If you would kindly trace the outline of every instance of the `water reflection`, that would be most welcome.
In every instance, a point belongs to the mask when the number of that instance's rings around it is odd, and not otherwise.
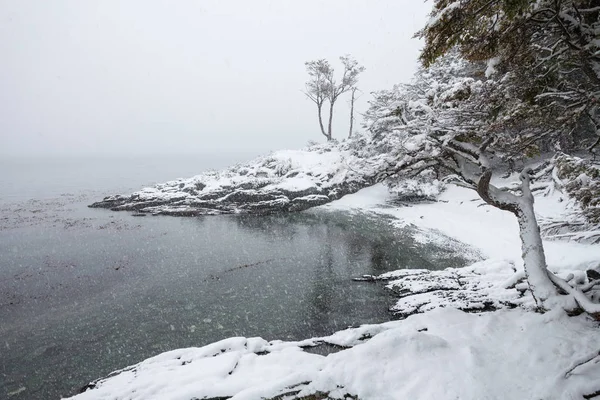
[[[316,324],[330,314],[333,301],[333,291],[338,289],[331,284],[337,280],[334,271],[334,260],[333,245],[331,241],[331,227],[326,224],[323,228],[325,241],[319,259],[320,262],[314,264],[309,298],[312,306],[310,310],[311,320]]]

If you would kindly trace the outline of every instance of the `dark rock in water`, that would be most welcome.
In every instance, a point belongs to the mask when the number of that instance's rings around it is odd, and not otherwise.
[[[96,388],[96,383],[94,382],[92,382],[85,385],[79,389],[78,393],[83,393],[89,390],[92,390]]]
[[[373,275],[361,275],[363,276],[359,277],[352,278],[353,281],[362,282],[375,282],[379,280],[377,276]]]

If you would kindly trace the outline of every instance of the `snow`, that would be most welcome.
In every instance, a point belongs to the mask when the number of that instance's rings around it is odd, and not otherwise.
[[[450,185],[439,197],[438,201],[395,207],[389,205],[392,196],[384,185],[375,185],[320,208],[353,212],[374,212],[394,216],[398,226],[412,226],[420,233],[420,240],[443,241],[449,237],[474,246],[485,259],[467,267],[433,272],[421,269],[394,271],[377,278],[387,280],[387,287],[401,295],[393,310],[421,312],[403,320],[345,330],[326,337],[308,339],[301,342],[266,341],[260,338],[231,338],[199,348],[180,349],[162,354],[125,369],[97,382],[94,388],[71,398],[75,400],[141,399],[182,400],[222,397],[234,399],[293,398],[325,392],[331,398],[343,398],[347,395],[363,399],[577,399],[600,390],[599,325],[584,315],[569,318],[561,309],[541,314],[533,312],[534,300],[524,291],[521,250],[516,219],[513,215],[484,204],[474,191]],[[549,268],[565,278],[572,274],[575,280],[585,281],[585,269],[600,266],[600,246],[566,241],[544,240]],[[565,218],[567,203],[557,194],[536,198],[535,211],[539,219]],[[324,356],[305,351],[306,347],[319,346],[322,342],[339,346],[344,350]],[[319,160],[306,158],[302,162],[324,170],[332,168]],[[491,305],[498,311],[473,314],[456,309],[483,309]],[[307,183],[301,177],[289,184],[300,189]],[[331,162],[340,162],[336,154],[331,154]]]
[[[276,185],[270,185],[265,187],[265,189],[272,189],[279,188],[284,190],[293,191],[301,191],[309,189],[315,185],[312,180],[305,176],[295,177],[286,180]]]
[[[426,230],[437,231],[462,242],[467,243],[481,250],[486,257],[504,259],[508,255],[511,259],[520,258],[520,245],[517,222],[513,215],[486,205],[474,191],[450,185],[439,197],[436,203],[428,203],[416,204],[406,207],[391,208],[385,206],[385,202],[391,200],[386,187],[381,184],[363,190],[353,195],[345,197],[324,207],[338,209],[367,209],[396,217],[398,226],[414,225]]]
[[[431,15],[429,20],[426,25],[425,29],[432,28],[434,26],[448,14],[452,12],[453,10],[458,9],[461,5],[460,1],[455,1],[450,3],[444,8],[440,10],[436,10],[436,12]]]
[[[208,192],[212,190],[247,182],[266,188],[274,189],[279,188],[291,191],[302,191],[314,186],[319,181],[320,176],[337,172],[338,167],[348,155],[335,149],[327,149],[328,151],[283,150],[275,152],[266,157],[261,157],[245,165],[233,167],[223,172],[211,172],[195,176],[191,179],[169,182],[158,188],[148,188],[141,191],[142,193],[147,191],[155,195],[166,196],[168,192],[163,189],[174,188],[179,193],[179,186],[182,182],[185,185],[196,182],[201,182],[206,185],[202,192]],[[282,178],[287,174],[294,172],[297,176]],[[267,186],[260,185],[261,178]]]
[[[497,67],[500,62],[500,58],[499,57],[495,57],[490,59],[487,61],[487,67],[485,71],[485,75],[487,79],[488,78],[495,74],[497,71],[496,67]]]
[[[361,399],[558,399],[579,398],[598,389],[599,363],[588,363],[567,374],[573,359],[587,359],[597,348],[598,326],[584,317],[569,317],[558,311],[543,315],[518,309],[479,314],[471,314],[451,309],[438,309],[425,314],[414,315],[404,320],[375,325],[367,325],[308,342],[267,342],[259,338],[231,338],[200,348],[181,349],[165,353],[128,368],[117,375],[97,383],[97,388],[73,397],[78,400],[105,399],[183,400],[220,397],[229,397],[233,400],[271,398],[285,394],[307,395],[319,392],[328,393],[331,398],[353,395]],[[351,348],[326,356],[304,352],[301,346],[318,342],[340,343]]]
[[[376,278],[380,280],[388,280],[387,288],[392,290],[400,296],[396,303],[391,310],[402,315],[425,312],[450,306],[457,309],[473,311],[520,307],[527,308],[532,308],[536,305],[528,291],[524,293],[519,289],[519,282],[526,276],[522,273],[515,273],[515,266],[509,262],[498,260],[485,260],[463,268],[451,268],[441,271],[418,270],[418,274],[404,274],[399,270]]]

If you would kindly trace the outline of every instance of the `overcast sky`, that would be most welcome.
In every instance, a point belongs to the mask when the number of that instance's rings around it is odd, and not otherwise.
[[[412,36],[424,24],[431,5],[420,0],[295,0],[200,0],[194,1],[110,0],[0,0],[0,154],[174,154],[248,150],[253,152],[302,147],[310,140],[321,141],[314,104],[305,99],[301,91],[306,80],[304,61],[325,58],[337,65],[339,55],[352,54],[366,69],[358,85],[364,91],[357,111],[364,111],[370,92],[409,80],[418,65],[416,60],[421,43]],[[347,97],[339,99],[334,137],[346,137],[348,128]]]

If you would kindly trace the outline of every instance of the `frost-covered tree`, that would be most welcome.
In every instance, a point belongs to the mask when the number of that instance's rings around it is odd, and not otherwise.
[[[496,72],[505,80],[512,81],[511,97],[520,99],[525,105],[514,116],[517,123],[525,117],[536,118],[536,123],[545,128],[529,134],[529,141],[543,139],[567,151],[575,143],[595,153],[600,143],[600,112],[598,105],[600,90],[599,64],[600,60],[600,5],[597,0],[460,0],[435,0],[431,19],[419,35],[427,42],[420,59],[428,66],[439,57],[454,48],[458,48],[462,56],[469,61],[484,61],[488,63],[488,75]],[[556,129],[557,125],[563,125],[565,129]]]
[[[369,109],[365,115],[365,121],[375,143],[372,151],[393,156],[383,174],[395,175],[400,171],[403,175],[413,176],[429,169],[435,169],[455,176],[462,184],[474,188],[486,202],[496,207],[514,213],[519,223],[525,274],[533,296],[540,308],[544,309],[559,306],[570,311],[581,309],[600,318],[600,305],[587,298],[582,288],[577,288],[548,271],[538,224],[535,216],[531,182],[539,171],[523,170],[520,174],[521,184],[509,190],[496,187],[491,182],[492,172],[507,166],[516,157],[527,157],[529,152],[539,149],[541,138],[559,143],[561,124],[554,127],[551,134],[543,135],[545,127],[533,123],[538,117],[538,110],[528,109],[523,99],[512,97],[515,82],[509,74],[495,78],[485,73],[489,66],[482,62],[469,62],[463,59],[458,52],[451,50],[446,54],[418,72],[410,84],[398,85],[391,90],[376,93]]]
[[[329,112],[328,133],[330,141],[332,137],[332,125],[334,109],[334,106],[338,98],[343,94],[353,89],[356,85],[358,81],[358,75],[366,69],[359,65],[357,61],[348,55],[340,57],[340,59],[344,68],[343,74],[339,81],[336,80],[333,75],[328,76],[328,83],[329,90],[327,95],[330,107]]]
[[[456,48],[465,59],[474,62],[487,62],[486,76],[492,76],[496,71],[500,92],[509,93],[508,97],[497,102],[497,112],[504,123],[496,133],[484,129],[470,136],[451,135],[444,138],[444,148],[454,153],[463,176],[476,183],[476,190],[487,203],[516,215],[519,223],[526,276],[533,295],[541,309],[559,305],[570,311],[580,309],[600,318],[600,305],[590,300],[583,292],[548,271],[538,225],[535,216],[531,191],[531,171],[521,171],[521,184],[516,193],[502,191],[491,184],[493,159],[498,142],[509,143],[508,150],[524,155],[528,147],[543,141],[556,147],[565,145],[575,148],[590,139],[589,150],[593,152],[599,143],[599,114],[598,103],[600,92],[600,8],[597,0],[435,0],[430,20],[420,34],[426,42],[421,58],[425,66],[431,65],[440,57]],[[471,179],[465,168],[467,164],[479,171]],[[576,133],[584,139],[575,144]]]
[[[317,105],[318,112],[318,116],[321,132],[329,141],[333,139],[332,132],[332,126],[335,103],[341,95],[354,89],[358,81],[358,76],[365,68],[359,65],[357,61],[348,55],[339,57],[344,68],[341,78],[337,80],[333,69],[327,60],[310,61],[305,63],[309,75],[309,79],[306,85],[305,95]],[[327,131],[325,131],[322,118],[322,109],[326,100],[329,104],[329,114]]]

